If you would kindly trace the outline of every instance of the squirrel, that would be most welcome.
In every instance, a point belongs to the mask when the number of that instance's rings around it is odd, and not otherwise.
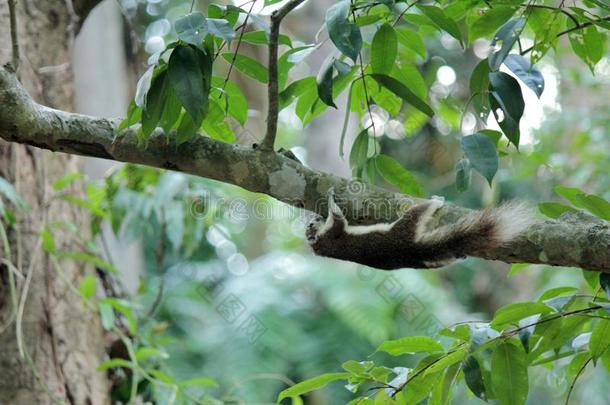
[[[472,253],[484,251],[504,245],[512,241],[532,223],[526,208],[521,204],[510,203],[496,208],[489,208],[469,214],[454,223],[429,229],[430,222],[434,215],[444,204],[444,200],[437,198],[413,205],[395,222],[369,225],[349,225],[343,213],[335,201],[334,188],[328,191],[328,214],[325,221],[319,214],[306,227],[306,237],[315,254],[354,262],[380,269],[389,270],[404,268],[436,268],[445,266]]]

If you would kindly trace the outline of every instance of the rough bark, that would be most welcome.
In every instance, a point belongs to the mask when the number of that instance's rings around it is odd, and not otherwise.
[[[326,210],[325,195],[330,186],[335,188],[338,202],[346,212],[347,218],[356,223],[368,223],[394,219],[404,207],[411,204],[416,200],[368,185],[313,170],[279,153],[222,143],[203,136],[177,147],[162,133],[156,132],[146,144],[139,143],[134,130],[130,129],[121,134],[117,132],[118,120],[92,117],[51,109],[33,102],[10,71],[0,68],[0,104],[7,107],[0,111],[0,137],[12,142],[24,143],[46,149],[73,154],[100,157],[179,171],[237,185],[251,191],[267,194],[281,201],[324,215]],[[511,263],[541,263],[560,266],[580,267],[595,271],[610,272],[610,224],[582,213],[566,214],[558,221],[537,221],[519,238],[505,247],[482,252],[470,252],[474,256]],[[448,204],[436,214],[436,225],[448,223],[465,214],[468,210]]]
[[[86,309],[80,298],[73,293],[42,250],[39,235],[42,227],[51,222],[74,224],[79,231],[81,240],[86,240],[89,221],[84,212],[58,200],[49,202],[52,181],[69,172],[78,170],[78,161],[74,156],[53,154],[34,148],[0,141],[0,175],[12,182],[29,205],[28,211],[17,211],[17,227],[9,230],[10,256],[4,254],[4,245],[0,242],[0,257],[14,263],[26,278],[31,272],[31,279],[25,301],[22,322],[13,322],[0,335],[0,404],[44,404],[57,403],[80,404],[109,404],[107,378],[95,370],[104,357],[103,332],[96,313]],[[72,1],[56,0],[39,1],[23,0],[18,3],[19,37],[22,57],[20,75],[30,94],[42,103],[69,110],[73,106],[72,76],[70,65],[71,49],[79,18],[72,6]],[[13,304],[8,299],[7,266],[0,266],[0,327],[12,319]],[[8,41],[8,13],[5,1],[0,3],[0,36],[3,42],[0,52],[0,63],[10,60]],[[65,277],[77,286],[84,275],[93,273],[93,269],[82,264],[65,261],[60,264]],[[64,230],[53,232],[58,249],[74,251],[80,250],[74,235]],[[77,195],[83,191],[75,185],[69,191]],[[25,357],[19,354],[18,343],[22,340]],[[18,282],[19,293],[24,293],[24,279]],[[87,10],[96,2],[74,2],[74,5],[88,3]]]

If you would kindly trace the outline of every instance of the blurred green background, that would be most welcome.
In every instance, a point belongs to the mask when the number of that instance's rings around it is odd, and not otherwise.
[[[140,167],[125,166],[97,186],[107,195],[115,233],[128,241],[141,239],[144,264],[135,295],[143,314],[150,308],[153,315],[143,319],[142,341],[164,348],[168,355],[157,367],[179,380],[203,376],[215,379],[220,386],[208,392],[228,403],[273,404],[278,392],[293,383],[325,372],[338,371],[344,361],[370,358],[389,366],[408,366],[417,363],[417,356],[390,357],[374,350],[382,341],[412,335],[432,335],[440,328],[464,321],[489,320],[501,305],[536,298],[545,290],[557,286],[586,286],[580,271],[542,266],[512,266],[498,263],[469,259],[439,270],[382,272],[349,263],[313,257],[303,237],[307,214],[262,196],[207,180]],[[461,114],[469,96],[468,79],[478,61],[477,43],[464,54],[452,39],[429,32],[426,60],[406,54],[401,57],[412,58],[428,88],[440,115],[425,125],[416,114],[406,117],[404,139],[379,138],[379,146],[414,173],[429,195],[440,195],[460,205],[477,208],[509,199],[527,200],[533,207],[539,202],[560,200],[552,191],[556,185],[573,186],[610,199],[610,111],[607,100],[610,89],[610,59],[607,53],[593,73],[573,55],[564,41],[540,63],[548,87],[540,102],[527,88],[525,146],[501,158],[501,168],[492,187],[474,173],[470,189],[460,194],[455,187],[455,164],[462,158],[459,145]],[[337,151],[342,113],[328,113],[305,132],[290,108],[282,114],[281,143],[314,167],[349,174]],[[135,70],[142,71],[146,58],[172,40],[172,21],[190,10],[190,0],[122,0],[123,11],[135,33]],[[531,391],[528,403],[557,403],[563,400],[570,383],[564,369],[538,367],[530,376]],[[587,371],[573,397],[573,403],[601,404],[610,402],[608,374],[598,366],[595,372]],[[311,42],[331,1],[314,1],[298,17],[287,21],[287,31],[304,42]],[[352,394],[338,383],[308,396],[307,404],[340,404],[348,402]],[[243,81],[250,102],[251,124],[243,133],[255,133],[265,109],[254,100],[265,92],[262,86]],[[305,60],[296,72],[316,75],[324,54]],[[453,399],[456,404],[480,403],[461,386]],[[155,394],[159,404],[169,394],[156,386]],[[208,3],[198,0],[195,8],[205,10]],[[465,115],[463,126],[474,119]]]

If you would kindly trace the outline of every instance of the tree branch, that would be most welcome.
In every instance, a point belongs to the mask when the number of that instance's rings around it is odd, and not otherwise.
[[[400,211],[417,200],[369,185],[313,170],[279,153],[227,144],[202,136],[179,146],[168,144],[167,136],[157,131],[145,145],[138,141],[136,131],[131,129],[117,137],[118,120],[98,118],[55,110],[35,103],[25,91],[12,71],[6,68],[0,68],[0,138],[10,142],[17,142],[55,151],[122,161],[178,171],[233,184],[248,190],[266,194],[291,205],[321,214],[326,215],[326,193],[331,186],[335,188],[337,202],[344,211],[350,223],[369,223],[394,220]],[[582,212],[564,214],[559,221],[536,222],[520,237],[508,246],[483,252],[472,252],[473,256],[510,263],[542,263],[552,265],[585,268],[591,270],[610,273],[610,223],[599,220]],[[467,214],[469,210],[446,203],[434,216],[435,226],[451,223]]]
[[[281,23],[284,17],[306,0],[291,0],[281,8],[273,12],[271,16],[271,25],[269,37],[269,51],[268,70],[269,74],[268,89],[268,101],[267,132],[260,148],[265,151],[271,151],[273,150],[277,133],[279,110],[279,94],[278,71],[278,54],[280,30]]]

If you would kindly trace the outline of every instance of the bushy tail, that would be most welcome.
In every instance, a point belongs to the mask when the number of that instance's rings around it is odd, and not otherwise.
[[[429,232],[423,233],[417,242],[435,247],[442,256],[464,257],[499,247],[512,241],[529,226],[534,222],[531,212],[524,203],[508,203],[495,208],[489,208],[475,212],[462,218],[455,223],[443,226]]]

